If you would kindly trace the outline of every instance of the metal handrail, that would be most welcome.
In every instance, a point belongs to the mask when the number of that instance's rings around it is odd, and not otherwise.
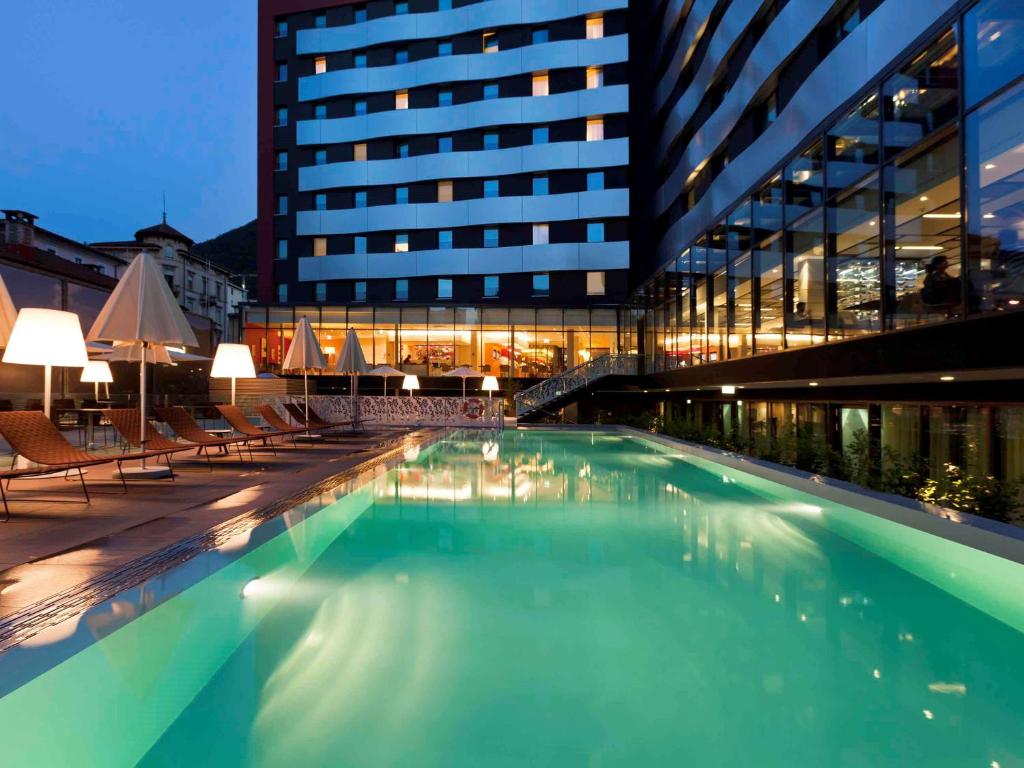
[[[621,354],[606,354],[576,366],[560,374],[551,377],[515,395],[517,417],[538,409],[544,404],[584,387],[595,380],[610,375],[637,375],[639,368],[639,359],[637,355]]]

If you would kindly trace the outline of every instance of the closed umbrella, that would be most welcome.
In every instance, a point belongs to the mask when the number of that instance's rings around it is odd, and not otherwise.
[[[352,418],[354,426],[358,421],[358,416],[356,410],[357,377],[361,374],[367,374],[369,370],[355,329],[349,327],[344,344],[335,366],[335,371],[344,374],[350,374],[352,382],[350,392]]]
[[[478,378],[483,377],[482,373],[467,366],[463,366],[452,370],[444,374],[445,376],[454,377],[458,377],[462,379],[462,398],[465,399],[466,395],[466,379],[471,378]]]
[[[385,397],[387,394],[387,380],[391,377],[401,377],[405,375],[404,372],[387,365],[381,365],[369,371],[367,375],[376,376],[380,376],[384,378],[384,385]]]
[[[154,258],[143,251],[137,255],[120,280],[99,314],[88,335],[87,340],[121,342],[138,348],[137,358],[140,364],[140,441],[144,446],[146,433],[146,365],[151,345],[198,346],[198,341]],[[153,356],[163,357],[167,350],[160,353],[154,351]]]
[[[309,419],[308,402],[308,369],[323,370],[327,368],[327,363],[307,318],[303,317],[295,329],[292,340],[282,365],[283,370],[303,370],[305,414],[307,424]]]
[[[17,318],[17,311],[2,277],[0,277],[0,347],[6,347]]]

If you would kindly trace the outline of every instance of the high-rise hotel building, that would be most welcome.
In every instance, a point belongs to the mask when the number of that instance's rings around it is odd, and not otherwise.
[[[267,330],[257,348],[267,365],[280,361],[295,315],[311,316],[329,353],[337,350],[332,330],[357,327],[371,363],[395,365],[428,377],[465,363],[504,377],[544,377],[618,348],[617,308],[628,299],[629,250],[627,0],[371,0],[367,2],[263,0],[260,13],[259,298],[267,307],[249,310],[246,327],[255,339]]]

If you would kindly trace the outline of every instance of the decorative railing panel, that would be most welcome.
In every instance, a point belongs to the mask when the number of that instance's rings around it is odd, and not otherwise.
[[[461,398],[457,397],[399,396],[358,396],[354,399],[343,395],[334,396],[318,395],[309,397],[310,406],[325,420],[338,421],[351,421],[354,403],[361,421],[369,425],[394,426],[440,426],[498,428],[502,426],[502,401],[476,397]],[[302,398],[294,396],[280,396],[272,399],[274,403],[301,402]]]
[[[639,360],[637,356],[625,354],[608,354],[594,359],[524,390],[516,395],[516,415],[522,416],[540,408],[544,405],[581,388],[598,379],[611,375],[637,375],[639,370]]]

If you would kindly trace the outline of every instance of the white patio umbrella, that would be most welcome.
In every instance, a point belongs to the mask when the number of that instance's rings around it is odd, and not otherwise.
[[[0,277],[0,347],[6,347],[17,318],[17,311],[2,277]]]
[[[146,363],[151,355],[146,351],[153,345],[198,346],[198,341],[154,258],[143,251],[137,255],[123,275],[99,314],[87,336],[87,340],[121,342],[138,348],[137,358],[140,363],[140,444],[144,445],[146,432]],[[153,357],[162,356],[167,352],[159,353],[154,350]],[[118,354],[133,354],[114,350]]]
[[[458,377],[462,379],[462,398],[465,399],[466,395],[466,380],[469,378],[482,378],[484,374],[467,366],[462,366],[443,374],[449,377]]]
[[[369,371],[367,375],[374,376],[380,376],[384,378],[384,386],[385,396],[387,396],[387,380],[391,377],[402,377],[405,375],[403,371],[398,370],[388,365],[381,365]]]
[[[282,366],[282,370],[302,370],[304,382],[304,393],[305,415],[307,423],[309,419],[308,402],[308,369],[323,370],[327,368],[327,362],[314,334],[307,318],[303,317],[295,329],[292,340],[285,357]]]
[[[367,374],[369,370],[355,329],[349,328],[346,337],[345,341],[335,367],[336,372],[350,375],[352,380],[350,395],[353,425],[358,422],[355,397],[357,393],[358,375]]]

